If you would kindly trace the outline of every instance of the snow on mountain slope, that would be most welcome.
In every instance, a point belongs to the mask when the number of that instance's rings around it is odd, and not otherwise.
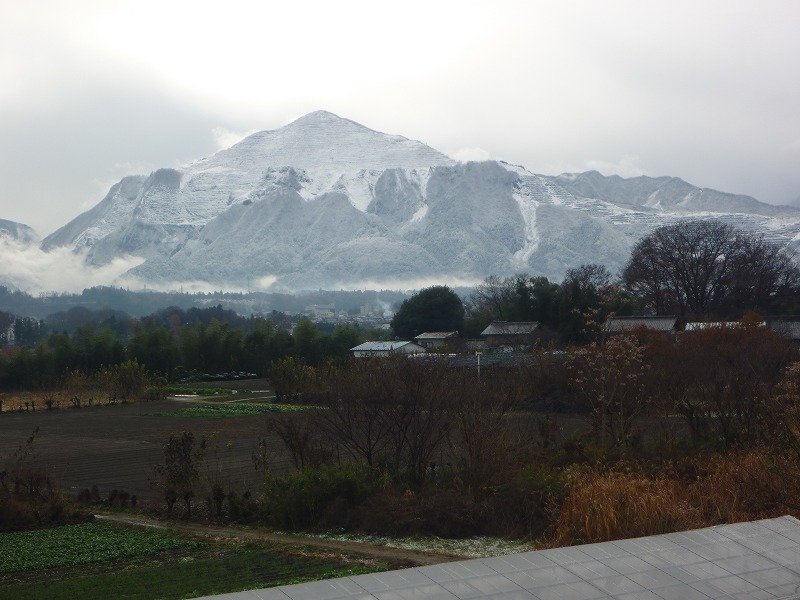
[[[309,170],[317,170],[323,167],[338,172],[350,172],[362,169],[410,168],[454,164],[453,160],[424,144],[399,136],[394,136],[376,132],[350,120],[344,119],[325,111],[316,111],[304,116],[277,130],[255,133],[228,149],[220,151],[210,158],[199,161],[189,167],[189,171],[213,168],[228,169],[235,165],[240,170],[246,172],[256,171],[263,165],[289,165]]]
[[[575,195],[609,201],[619,205],[627,204],[633,208],[680,212],[684,209],[694,212],[703,211],[724,213],[739,212],[747,213],[752,212],[777,215],[786,213],[785,208],[763,204],[751,197],[724,193],[705,188],[698,188],[676,177],[659,177],[655,178],[642,176],[626,179],[616,176],[605,177],[596,171],[590,171],[584,173],[560,175],[552,179],[566,190]]]
[[[90,210],[78,216],[69,223],[44,239],[42,243],[42,249],[47,251],[59,246],[71,246],[76,250],[92,246],[97,242],[125,225],[131,218],[136,207],[137,198],[146,179],[142,176],[130,176],[124,178],[112,187],[104,199]]]
[[[181,187],[181,203],[187,206],[196,218],[195,223],[212,218],[234,202],[247,200],[263,183],[282,186],[291,178],[291,184],[304,198],[309,199],[330,191],[347,191],[355,207],[364,211],[372,199],[369,192],[382,172],[389,168],[420,169],[455,163],[452,159],[421,143],[399,136],[388,136],[323,110],[309,114],[277,130],[258,132],[227,149],[189,165],[185,170]],[[172,199],[165,197],[163,203],[167,204]]]
[[[567,269],[589,262],[604,264],[614,273],[624,264],[635,241],[655,227],[687,218],[717,218],[761,232],[778,244],[797,244],[800,239],[800,210],[789,207],[771,207],[750,198],[695,187],[675,177],[605,177],[596,172],[543,176],[521,167],[493,161],[458,163],[420,142],[378,132],[320,110],[275,130],[253,134],[232,147],[180,169],[160,169],[147,176],[126,177],[97,205],[44,240],[43,249],[67,245],[77,250],[88,249],[87,262],[103,266],[123,255],[144,259],[128,274],[150,285],[167,285],[201,280],[215,286],[245,288],[275,282],[277,288],[359,287],[367,284],[394,287],[415,281],[478,282],[487,276],[526,272],[560,280]]]

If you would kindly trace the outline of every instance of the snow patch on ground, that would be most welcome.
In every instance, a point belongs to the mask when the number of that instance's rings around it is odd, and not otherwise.
[[[481,558],[526,552],[536,549],[532,544],[521,541],[492,537],[480,537],[464,539],[448,539],[436,537],[412,538],[395,538],[384,536],[364,536],[328,534],[321,534],[308,537],[337,541],[366,543],[376,545],[412,551],[431,552],[466,558]]]

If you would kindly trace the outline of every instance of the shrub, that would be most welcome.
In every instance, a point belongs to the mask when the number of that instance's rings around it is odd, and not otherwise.
[[[10,531],[30,529],[38,526],[38,520],[36,514],[36,507],[17,498],[13,495],[0,493],[0,531]]]
[[[551,517],[549,507],[561,501],[564,493],[563,483],[560,474],[557,470],[539,463],[533,463],[524,467],[510,480],[487,491],[486,505],[487,513],[485,519],[491,521],[492,532],[515,537],[533,538],[541,536],[549,528]]]
[[[227,493],[228,515],[232,521],[240,523],[249,523],[255,520],[259,512],[259,503],[253,498],[249,492],[244,492],[240,497],[235,491],[231,490]]]
[[[450,488],[436,488],[432,487],[416,493],[407,489],[387,488],[379,491],[363,503],[359,519],[359,528],[368,534],[395,536],[435,536],[447,538],[468,537],[487,534],[489,530],[489,523],[484,517],[482,504],[475,502],[468,490],[457,490]]]
[[[287,475],[267,477],[265,485],[265,510],[267,519],[273,526],[288,530],[303,530],[318,527],[340,527],[352,523],[357,508],[377,487],[379,481],[376,471],[352,465],[333,467],[307,468]]]

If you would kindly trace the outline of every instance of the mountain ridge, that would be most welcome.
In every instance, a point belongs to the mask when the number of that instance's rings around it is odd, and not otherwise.
[[[538,175],[523,167],[496,161],[458,162],[423,143],[400,136],[383,134],[325,111],[315,111],[277,129],[254,133],[231,147],[177,169],[159,169],[146,176],[125,176],[97,205],[45,238],[40,246],[47,251],[62,246],[85,252],[88,265],[102,266],[124,255],[145,259],[125,276],[157,287],[196,282],[240,288],[252,284],[291,291],[331,286],[354,289],[369,281],[372,285],[413,287],[413,281],[478,282],[487,276],[526,272],[559,280],[567,269],[589,262],[604,264],[613,272],[624,264],[635,241],[659,225],[687,218],[719,218],[760,232],[777,243],[795,246],[800,238],[800,208],[768,206],[752,198],[693,186],[676,177],[606,177],[595,171],[552,176]]]

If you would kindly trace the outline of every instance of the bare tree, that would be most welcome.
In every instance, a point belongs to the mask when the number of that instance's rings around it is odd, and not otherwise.
[[[761,236],[743,231],[723,222],[711,221],[689,221],[659,228],[635,244],[630,258],[621,276],[628,289],[642,298],[650,310],[658,314],[677,312],[681,317],[736,312],[740,315],[747,311],[764,308],[771,298],[782,286],[797,286],[798,272],[791,255],[781,248],[767,243]]]
[[[313,395],[313,402],[324,407],[318,414],[318,422],[329,437],[353,456],[364,460],[369,467],[376,467],[385,460],[390,429],[393,425],[387,417],[386,411],[392,400],[390,389],[394,382],[388,375],[392,372],[381,359],[354,361],[341,367],[329,366],[319,379],[319,387]]]
[[[504,320],[512,320],[520,318],[515,313],[514,307],[515,303],[514,299],[520,286],[525,286],[529,277],[521,274],[511,277],[502,278],[495,275],[488,276],[483,282],[476,285],[469,299],[470,312],[478,312],[490,315],[491,319]]]
[[[594,426],[603,445],[607,445],[610,437],[611,444],[623,450],[630,446],[638,419],[645,413],[649,406],[649,397],[645,393],[645,376],[647,369],[644,350],[635,336],[614,336],[604,345],[594,344],[579,356],[579,362],[576,367],[574,382],[587,401]]]
[[[452,397],[452,429],[450,433],[450,450],[460,479],[477,498],[489,484],[500,484],[507,480],[509,471],[518,466],[535,446],[528,420],[514,419],[514,411],[518,410],[527,391],[525,378],[519,370],[508,375],[476,381],[462,373],[455,373],[448,388]]]
[[[792,356],[792,349],[788,342],[759,322],[746,320],[733,326],[716,327],[684,334],[678,343],[679,362],[676,366],[685,389],[676,408],[684,416],[696,435],[729,446],[736,444],[753,444],[762,440],[768,433],[771,400]]]
[[[354,457],[363,459],[368,465],[386,469],[395,476],[405,480],[413,487],[419,487],[424,481],[432,458],[444,443],[450,427],[448,367],[441,361],[427,358],[418,360],[401,357],[368,361],[352,361],[337,369],[331,368],[317,379],[318,390],[309,394],[309,401],[321,407],[317,417],[330,440],[346,450]]]

